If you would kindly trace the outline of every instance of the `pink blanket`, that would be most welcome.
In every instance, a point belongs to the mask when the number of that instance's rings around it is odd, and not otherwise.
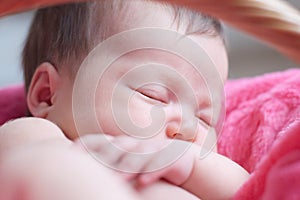
[[[222,134],[219,141],[219,151],[240,164],[250,172],[251,176],[249,180],[240,190],[236,195],[235,199],[243,200],[266,199],[274,200],[279,199],[300,199],[300,70],[295,69],[282,72],[275,73],[257,77],[228,81],[225,89],[226,93],[226,109],[227,115]]]
[[[13,119],[25,116],[26,112],[26,108],[25,91],[23,86],[21,85],[14,85],[16,86],[12,86],[0,89],[0,125],[11,119]]]
[[[251,173],[250,179],[242,187],[235,196],[234,200],[247,200],[266,199],[270,200],[283,199],[300,199],[300,70],[294,69],[288,71],[269,74],[253,78],[234,80],[229,81],[225,87],[226,95],[226,109],[227,115],[223,130],[218,142],[219,152],[227,156],[240,164]],[[10,88],[0,89],[0,124],[10,119],[24,116],[26,111],[24,91],[22,86],[15,86]]]

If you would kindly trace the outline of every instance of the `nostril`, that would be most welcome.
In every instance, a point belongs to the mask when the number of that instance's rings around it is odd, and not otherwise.
[[[168,137],[172,139],[182,139],[182,134],[178,133],[172,133],[174,134],[170,134]]]
[[[192,143],[195,143],[197,141],[196,137],[187,137],[183,134],[179,133],[175,133],[175,135],[174,133],[172,139],[176,139],[181,140]]]
[[[172,138],[175,139],[182,139],[182,134],[178,133],[174,133]]]
[[[196,134],[189,132],[191,131],[180,132],[176,126],[168,126],[166,129],[166,134],[168,138],[173,139],[185,140],[185,141],[194,143],[197,139],[197,138]]]
[[[168,126],[166,129],[166,133],[167,137],[172,138],[170,139],[175,139],[173,138],[178,137],[178,131],[176,127],[174,126]]]

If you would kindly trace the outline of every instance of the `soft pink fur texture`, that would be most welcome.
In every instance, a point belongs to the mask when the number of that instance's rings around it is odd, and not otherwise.
[[[226,118],[222,133],[218,141],[219,152],[225,155],[240,164],[251,173],[250,179],[240,190],[236,195],[234,199],[239,200],[247,200],[266,199],[270,200],[283,199],[300,199],[300,70],[294,69],[283,72],[279,72],[265,75],[254,78],[248,78],[229,81],[225,87],[226,99]]]
[[[283,72],[279,72],[265,75],[254,78],[248,78],[228,81],[225,87],[226,99],[226,118],[222,133],[219,138],[218,143],[219,152],[225,155],[238,163],[251,173],[250,179],[244,184],[234,197],[235,200],[252,200],[265,199],[269,200],[284,199],[300,199],[300,70],[294,69]],[[22,86],[16,86],[0,89],[0,125],[7,120],[24,116],[26,111],[24,90]]]
[[[7,121],[13,119],[25,116],[26,112],[26,108],[25,91],[23,86],[21,85],[14,85],[16,86],[11,86],[4,88],[0,89],[0,125],[1,125]]]

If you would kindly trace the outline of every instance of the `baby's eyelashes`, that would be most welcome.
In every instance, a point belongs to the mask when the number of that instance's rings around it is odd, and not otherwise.
[[[150,85],[146,85],[135,90],[142,95],[148,99],[146,100],[151,100],[162,103],[166,104],[170,103],[170,99],[169,90],[163,86],[158,84],[148,84]]]
[[[204,118],[198,117],[197,116],[199,125],[205,129],[209,129],[210,126],[211,128],[211,124]]]
[[[196,114],[196,116],[199,120],[200,124],[207,128],[212,126],[212,118],[210,113],[210,109],[200,109]]]

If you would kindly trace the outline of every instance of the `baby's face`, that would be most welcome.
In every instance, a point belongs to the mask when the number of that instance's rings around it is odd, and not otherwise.
[[[89,85],[92,81],[96,88],[91,91],[87,88],[80,91],[80,96],[75,94],[77,89],[71,81],[63,86],[61,90],[61,104],[58,108],[68,107],[67,113],[59,116],[58,112],[49,116],[56,119],[69,138],[76,138],[78,134],[97,133],[101,132],[111,135],[121,135],[125,134],[139,138],[175,138],[195,142],[201,145],[207,137],[215,139],[216,135],[213,129],[215,125],[213,118],[219,117],[219,110],[213,106],[219,100],[212,99],[212,94],[221,93],[220,86],[225,80],[227,76],[227,59],[225,47],[221,38],[197,34],[185,36],[192,40],[206,52],[204,56],[215,64],[207,66],[206,62],[198,63],[196,67],[180,56],[164,50],[143,48],[122,55],[107,67],[103,74],[96,79],[88,78],[79,84]],[[177,27],[172,27],[172,18],[163,12],[157,15],[151,20],[147,18],[137,27],[168,27],[172,30],[177,32]],[[92,97],[92,101],[73,101],[73,108],[69,106],[73,98]],[[203,69],[213,72],[215,76],[209,77],[204,77],[206,73],[201,73]],[[93,124],[88,115],[97,120],[97,125]],[[91,69],[87,77],[92,77],[95,73]],[[207,85],[213,79],[219,83]],[[83,116],[80,123],[76,119],[79,115]],[[87,105],[82,102],[92,102],[93,105]],[[84,113],[92,107],[93,111]],[[195,49],[190,49],[191,53],[195,53]],[[80,111],[75,109],[79,105]],[[127,45],[125,40],[122,45]],[[100,62],[98,67],[103,67]],[[107,53],[112,55],[113,51]],[[78,79],[74,81],[78,84]],[[73,95],[69,92],[73,90]]]
[[[223,82],[226,76],[224,66],[220,66],[219,75],[216,69],[210,71],[216,72],[214,77],[215,81],[220,83],[213,84],[208,87],[209,82],[200,69],[204,69],[206,66],[197,67],[193,66],[188,62],[177,55],[162,50],[152,49],[144,49],[131,52],[121,57],[111,65],[104,73],[99,81],[95,94],[95,103],[94,107],[97,114],[98,122],[103,132],[112,135],[126,134],[134,137],[146,139],[149,138],[175,138],[193,142],[194,141],[200,145],[207,139],[211,140],[216,138],[215,132],[212,131],[215,125],[212,118],[219,118],[220,112],[213,104],[212,93],[218,93],[222,92],[219,87]],[[211,57],[219,58],[222,48],[221,41],[206,38],[208,47],[213,46],[220,46],[211,51],[207,49]],[[221,104],[221,99],[217,99],[214,103]],[[226,59],[222,61],[226,64]],[[219,97],[223,96],[219,93]]]

